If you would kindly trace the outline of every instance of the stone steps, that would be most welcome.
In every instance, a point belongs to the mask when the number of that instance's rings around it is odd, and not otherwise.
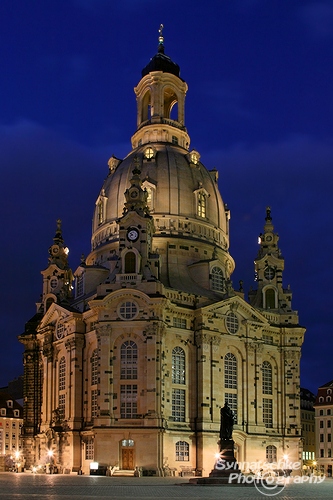
[[[134,470],[115,470],[112,475],[114,477],[133,477],[134,475]]]

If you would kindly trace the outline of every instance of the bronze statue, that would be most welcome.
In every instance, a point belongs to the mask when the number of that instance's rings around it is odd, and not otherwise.
[[[234,413],[229,406],[227,402],[226,401],[224,407],[221,407],[220,413],[221,417],[220,430],[220,441],[231,440],[232,438],[233,426],[235,422],[235,417]]]

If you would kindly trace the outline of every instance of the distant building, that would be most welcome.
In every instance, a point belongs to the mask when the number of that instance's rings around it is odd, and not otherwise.
[[[0,392],[5,392],[9,394],[13,399],[17,401],[22,405],[23,405],[23,375],[20,375],[20,376],[16,378],[9,382],[7,386],[5,387],[0,388]]]
[[[301,388],[300,392],[301,414],[302,435],[303,441],[303,451],[302,455],[303,463],[303,467],[304,471],[311,471],[312,473],[315,463],[315,450],[316,452],[315,443],[315,410],[313,406],[316,399],[316,397],[312,392],[305,388]]]
[[[11,395],[4,392],[0,392],[0,472],[4,471],[20,457],[22,451],[21,434],[21,430],[23,423],[23,409],[21,405],[15,401]]]
[[[317,467],[322,473],[327,474],[330,478],[332,475],[332,466],[333,462],[332,447],[332,433],[333,411],[333,380],[319,387],[314,407],[315,411],[316,448]]]
[[[231,277],[235,264],[229,250],[229,210],[219,193],[217,170],[207,170],[198,151],[189,148],[190,138],[185,127],[185,98],[188,84],[180,77],[180,68],[165,53],[161,34],[158,51],[145,68],[135,90],[137,103],[137,128],[132,138],[132,149],[124,159],[109,158],[107,176],[97,196],[93,218],[91,251],[72,274],[60,222],[49,250],[48,266],[42,271],[43,289],[36,315],[27,323],[25,332],[18,338],[24,345],[24,449],[27,465],[44,464],[50,451],[58,468],[89,473],[90,462],[130,470],[140,466],[149,474],[163,475],[172,469],[180,472],[184,469],[207,474],[213,468],[220,426],[220,410],[227,401],[236,418],[233,435],[239,462],[277,462],[286,454],[292,463],[301,460],[302,444],[300,405],[300,354],[305,328],[300,325],[297,311],[292,309],[292,291],[283,286],[284,261],[268,207],[255,261],[256,289],[251,291],[247,303],[242,290],[233,289]]]

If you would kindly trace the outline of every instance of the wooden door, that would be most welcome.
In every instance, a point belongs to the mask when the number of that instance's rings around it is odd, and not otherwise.
[[[134,450],[130,448],[123,448],[122,451],[122,469],[125,470],[133,470],[134,468]]]

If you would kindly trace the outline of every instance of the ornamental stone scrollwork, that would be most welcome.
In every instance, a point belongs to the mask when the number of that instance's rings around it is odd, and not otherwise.
[[[42,352],[44,357],[46,357],[48,361],[52,361],[53,357],[53,347],[52,343],[49,343],[45,344],[44,342]]]
[[[235,313],[238,309],[239,305],[237,302],[234,302],[230,304],[230,311]]]
[[[284,351],[284,356],[286,361],[288,361],[299,360],[300,356],[300,352],[299,351],[291,350],[287,350],[289,351]]]
[[[144,335],[147,336],[153,336],[157,335],[158,331],[158,327],[157,323],[149,323],[145,328],[143,332]]]
[[[259,343],[256,344],[257,353],[262,353],[263,351],[263,346],[264,348],[263,344]]]
[[[82,337],[71,337],[73,338],[68,338],[65,343],[65,346],[68,352],[69,351],[75,349],[77,349],[78,350],[83,348],[84,346],[84,338]]]
[[[96,326],[97,338],[99,339],[102,337],[108,337],[111,333],[112,329],[110,324],[100,324]]]
[[[205,333],[197,332],[195,334],[195,345],[198,347],[202,347],[204,351],[205,350],[208,350],[210,345],[212,345],[213,346],[213,350],[217,350],[218,346],[220,345],[221,339],[219,336],[213,336]]]
[[[216,352],[218,351],[218,348],[221,342],[221,337],[216,336],[212,336],[214,337],[211,337],[211,342],[213,351]]]
[[[253,352],[262,353],[263,351],[263,344],[256,342],[252,341],[248,341],[246,345],[249,352]]]
[[[202,347],[203,349],[207,349],[209,345],[210,341],[210,336],[206,334],[197,332],[195,334],[195,343],[197,347]]]

